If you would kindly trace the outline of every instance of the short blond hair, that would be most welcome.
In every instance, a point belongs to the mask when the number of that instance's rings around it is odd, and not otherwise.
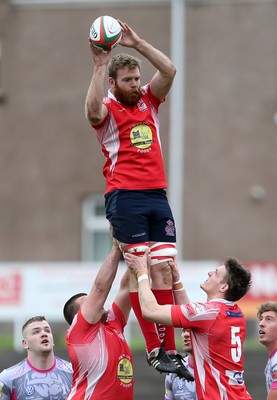
[[[35,316],[26,321],[22,327],[22,333],[23,333],[27,326],[34,322],[38,322],[45,321],[47,322],[46,318],[43,316]]]
[[[111,59],[109,63],[108,70],[108,76],[114,79],[116,79],[117,76],[117,72],[119,69],[127,67],[130,70],[136,68],[141,69],[141,59],[140,61],[137,57],[124,53],[120,53],[115,55],[111,58]]]

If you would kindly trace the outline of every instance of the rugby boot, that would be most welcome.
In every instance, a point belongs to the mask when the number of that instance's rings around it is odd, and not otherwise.
[[[155,349],[150,352],[147,356],[147,361],[149,365],[154,367],[158,372],[163,373],[173,373],[178,374],[179,369],[180,367],[176,363],[165,351],[163,347],[158,348],[160,349]]]
[[[177,371],[176,373],[179,378],[192,382],[194,381],[194,377],[193,376],[188,370],[185,366],[182,361],[182,357],[178,354],[172,354],[168,356],[172,359],[177,367]]]

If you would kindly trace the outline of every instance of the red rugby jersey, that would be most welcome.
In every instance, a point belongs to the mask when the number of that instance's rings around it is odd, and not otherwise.
[[[178,305],[172,306],[172,322],[175,327],[191,328],[191,337],[195,364],[194,368],[198,400],[250,400],[251,396],[247,391],[244,383],[243,374],[243,347],[246,331],[246,325],[244,316],[240,308],[235,303],[227,301],[223,299],[216,299],[205,303],[189,303],[186,305]]]
[[[161,103],[161,101],[154,97],[150,90],[150,85],[148,84],[141,88],[142,94],[141,98],[137,104],[133,106],[127,106],[119,103],[109,90],[108,97],[104,97],[103,102],[106,106],[108,110],[108,114],[103,122],[99,125],[93,127],[96,131],[97,138],[101,145],[103,154],[107,158],[103,170],[103,174],[106,179],[106,193],[116,189],[138,190],[159,189],[163,189],[167,187],[166,177],[163,160],[159,131],[159,123],[158,108]]]
[[[101,320],[94,324],[91,324],[84,319],[79,310],[66,334],[66,341],[69,354],[73,369],[73,376],[72,387],[67,400],[116,400],[133,400],[134,381],[133,376],[132,355],[123,333],[123,329],[126,323],[122,312],[114,302],[109,313],[108,319],[104,325]]]

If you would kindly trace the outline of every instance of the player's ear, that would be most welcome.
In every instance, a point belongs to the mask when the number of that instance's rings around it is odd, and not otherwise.
[[[22,345],[24,349],[28,349],[29,347],[28,343],[26,339],[22,339]]]
[[[226,283],[223,283],[220,289],[220,290],[222,293],[226,293],[228,291],[229,287],[230,286]]]
[[[114,88],[115,84],[115,80],[111,77],[109,77],[108,80],[108,82],[111,88]]]

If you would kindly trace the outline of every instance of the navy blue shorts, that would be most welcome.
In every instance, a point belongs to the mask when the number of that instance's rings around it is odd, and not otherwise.
[[[105,196],[105,200],[106,216],[113,227],[113,233],[115,238],[121,242],[129,244],[136,243],[140,243],[150,241],[176,243],[176,236],[175,225],[171,209],[169,205],[165,189],[158,189],[156,190],[116,190],[109,193]]]

